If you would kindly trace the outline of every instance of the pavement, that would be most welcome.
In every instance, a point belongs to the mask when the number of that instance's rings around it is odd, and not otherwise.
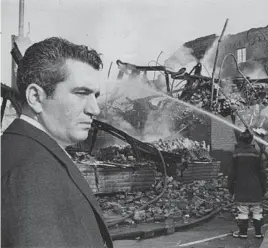
[[[237,228],[236,224],[231,215],[226,213],[217,216],[208,222],[190,229],[156,237],[150,237],[150,230],[156,229],[166,224],[162,223],[154,223],[134,226],[126,228],[124,232],[138,230],[147,230],[149,236],[144,236],[144,238],[137,238],[133,240],[114,240],[114,248],[163,248],[161,247],[170,248],[177,248],[181,247],[198,248],[259,248],[262,241],[254,238],[254,233],[252,223],[250,224],[248,234],[248,239],[239,239],[233,238],[230,234],[231,232],[236,230]],[[268,220],[266,216],[265,225],[263,228],[263,232],[268,231]],[[123,230],[121,226],[121,229],[110,230],[112,235]]]

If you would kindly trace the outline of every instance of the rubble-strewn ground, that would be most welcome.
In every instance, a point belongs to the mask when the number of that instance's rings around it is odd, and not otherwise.
[[[108,221],[119,219],[131,213],[135,213],[132,218],[127,218],[122,224],[132,225],[136,223],[153,222],[163,221],[167,219],[174,219],[182,224],[189,222],[204,216],[221,207],[226,211],[233,211],[230,207],[226,208],[226,206],[233,202],[226,187],[226,179],[222,177],[216,179],[205,181],[196,181],[189,184],[185,184],[176,180],[171,177],[167,177],[167,189],[161,198],[156,202],[148,206],[145,210],[139,211],[139,208],[155,198],[160,194],[163,189],[164,181],[160,178],[156,179],[155,183],[150,190],[144,192],[140,192],[129,194],[120,194],[113,196],[98,197],[98,200],[105,216]]]

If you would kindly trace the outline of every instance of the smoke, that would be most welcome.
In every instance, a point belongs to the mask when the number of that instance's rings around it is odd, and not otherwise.
[[[160,101],[161,104],[161,101],[165,102],[165,106],[163,109],[160,105],[159,107],[156,111],[152,111],[149,113],[147,121],[146,121],[144,130],[143,130],[141,138],[143,141],[150,142],[165,138],[171,136],[175,134],[174,123],[171,117],[172,113],[172,111],[169,105],[170,104],[166,104],[168,100],[166,99]]]
[[[242,67],[241,69],[244,75],[251,78],[252,79],[257,79],[266,78],[267,76],[267,74],[264,69],[263,65],[257,62],[252,62],[254,61],[247,63],[246,66]]]
[[[219,37],[215,39],[213,43],[210,47],[205,53],[203,57],[200,62],[201,62],[206,71],[207,74],[210,78],[212,75],[213,69],[216,57],[217,48],[219,43]],[[227,51],[226,50],[224,44],[228,41],[229,37],[228,35],[227,35],[222,38],[222,39],[219,46],[217,61],[215,68],[215,78],[217,78],[218,77],[222,61],[223,61],[223,57],[229,52]],[[227,72],[226,76],[229,76]],[[224,63],[228,63],[227,61]],[[203,73],[204,75],[204,70]]]
[[[156,91],[147,83],[143,80],[139,78],[133,79],[110,80],[103,81],[101,85],[101,94],[99,100],[100,106],[111,108],[111,107],[119,109],[125,111],[127,107],[133,103],[133,100],[140,99],[152,96],[153,94],[158,95],[157,91]]]
[[[212,75],[214,63],[216,55],[216,52],[218,44],[218,39],[216,39],[211,46],[205,53],[203,57],[200,62],[203,66],[206,71],[207,75],[211,77]],[[218,75],[219,69],[220,68],[216,65],[215,71],[215,75]],[[204,75],[204,72],[203,73]]]
[[[173,111],[168,105],[169,101],[162,96],[160,92],[140,78],[136,78],[131,80],[109,80],[104,83],[101,88],[102,93],[101,94],[99,103],[101,108],[101,114],[100,119],[127,133],[140,140],[147,141],[157,140],[172,135],[174,128],[174,123],[170,117],[173,113]]]
[[[186,47],[182,45],[170,58],[165,61],[165,66],[172,68],[174,71],[178,71],[180,68],[185,67],[187,70],[187,72],[190,72],[195,65],[199,62],[203,65],[204,68],[202,74],[204,75],[211,76],[213,69],[217,46],[218,44],[218,39],[216,39],[211,46],[205,53],[203,57],[200,61],[193,55],[193,50],[190,48]],[[215,71],[216,75],[217,75],[219,71],[219,67],[217,66]]]
[[[186,67],[187,71],[192,69],[197,63],[197,59],[192,55],[192,49],[184,46],[181,46],[170,58],[165,61],[165,66],[170,68],[175,71],[178,71],[180,68],[185,67]]]

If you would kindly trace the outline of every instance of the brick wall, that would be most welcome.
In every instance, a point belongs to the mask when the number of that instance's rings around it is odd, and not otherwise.
[[[134,168],[105,167],[96,167],[85,164],[80,164],[76,163],[79,169],[89,184],[91,188],[94,193],[106,193],[124,191],[122,192],[127,192],[144,191],[149,189],[155,181],[155,172],[151,167],[137,166]],[[183,172],[183,182],[188,183],[192,182],[194,180],[208,180],[214,178],[216,178],[220,170],[221,161],[216,161],[211,163],[201,162],[197,162],[189,164],[187,169]],[[182,180],[178,175],[177,180]]]
[[[212,119],[211,122],[211,149],[214,150],[218,150],[233,151],[236,140],[234,132],[232,127],[227,126],[227,125],[222,123],[219,121]],[[230,116],[222,118],[224,120],[226,120],[230,122],[232,124]]]
[[[234,149],[236,142],[235,134],[233,128],[230,127],[220,122],[213,119],[211,121],[211,154],[216,160],[221,161],[221,165],[220,172],[225,173],[223,174],[228,174],[230,164],[231,164],[232,157],[232,153]],[[223,119],[228,120],[231,124],[231,119],[230,117],[226,117]]]
[[[220,47],[218,61],[218,66],[220,66],[223,59],[226,54],[231,53],[237,57],[237,50],[242,48],[246,48],[246,62],[242,63],[239,65],[242,71],[249,70],[259,69],[261,65],[265,71],[268,67],[268,43],[265,39],[264,34],[268,37],[268,26],[265,27],[257,29],[253,29],[249,30],[233,35],[229,35],[224,38]],[[229,76],[231,77],[240,76],[237,71],[234,60],[231,57],[226,60],[224,67],[223,76]]]
[[[155,176],[155,172],[152,168],[143,166],[138,166],[138,165],[133,168],[108,167],[100,167],[102,166],[95,167],[90,165],[84,164],[76,164],[83,175],[91,187],[94,193],[101,193],[116,192],[120,191],[129,192],[142,191],[150,188],[154,182]]]
[[[209,163],[203,162],[199,162],[191,163],[189,164],[187,169],[184,171],[183,176],[183,181],[187,183],[196,180],[207,180],[212,179],[217,177],[219,172],[220,172],[220,167],[221,163],[220,161],[217,161]]]

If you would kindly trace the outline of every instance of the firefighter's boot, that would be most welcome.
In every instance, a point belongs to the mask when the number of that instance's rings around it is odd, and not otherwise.
[[[248,219],[237,219],[237,222],[239,229],[238,231],[233,232],[233,237],[238,238],[247,238],[248,223]]]
[[[259,220],[253,219],[253,225],[255,229],[255,237],[259,239],[262,239],[264,236],[261,231],[261,227],[263,226],[263,219]]]

